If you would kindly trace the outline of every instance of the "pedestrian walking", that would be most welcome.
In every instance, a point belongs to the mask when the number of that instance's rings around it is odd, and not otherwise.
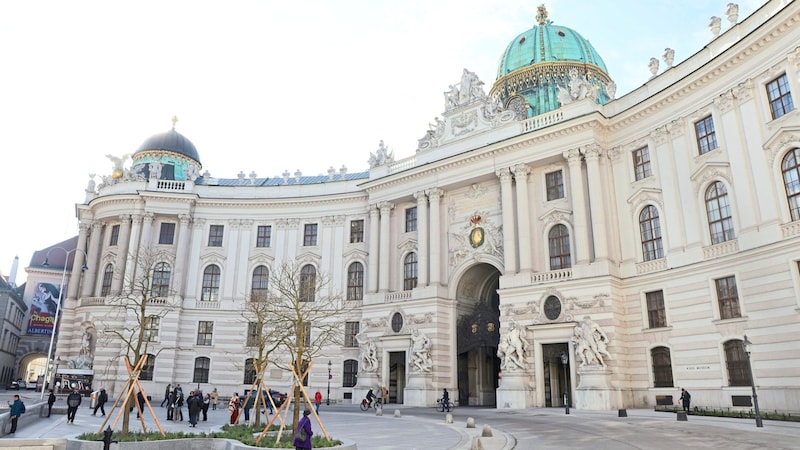
[[[52,388],[49,392],[48,403],[48,412],[47,417],[51,417],[52,408],[54,404],[56,401],[56,397]]]
[[[171,384],[167,384],[164,394],[164,399],[162,400],[161,407],[164,407],[165,403],[169,406],[169,395],[171,392]]]
[[[212,410],[216,410],[217,409],[218,399],[218,393],[216,388],[214,388],[211,394],[211,400]]]
[[[319,409],[322,399],[322,395],[320,391],[316,391],[314,398],[315,408],[316,413],[319,414]]]
[[[202,399],[198,395],[196,391],[192,391],[186,401],[189,415],[189,422],[191,427],[196,427],[200,412],[202,408]]]
[[[82,401],[82,396],[79,392],[78,388],[74,387],[72,392],[68,395],[67,402],[68,407],[67,416],[67,423],[73,423],[78,409]]]
[[[691,394],[683,388],[681,390],[681,394],[680,398],[682,406],[684,411],[688,412],[690,408]]]
[[[309,416],[312,412],[308,409],[305,409],[303,413],[303,418],[298,422],[297,431],[294,436],[293,444],[296,450],[303,450],[312,449],[312,439],[313,433]]]
[[[228,409],[230,416],[230,424],[233,425],[238,423],[240,400],[238,393],[234,393],[234,394],[229,402]]]
[[[101,389],[92,415],[95,416],[99,408],[103,417],[105,415],[104,405],[108,400],[108,396],[105,388]]]
[[[137,403],[138,407],[137,414],[137,418],[140,418],[142,413],[144,412],[145,403],[145,399],[143,394],[140,390],[137,394]]]
[[[14,434],[16,430],[18,418],[25,412],[25,406],[18,395],[14,395],[14,402],[12,403],[9,402],[10,410],[11,428],[9,434]]]

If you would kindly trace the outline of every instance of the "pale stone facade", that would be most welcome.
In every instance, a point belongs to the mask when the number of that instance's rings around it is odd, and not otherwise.
[[[445,111],[421,140],[416,155],[398,160],[381,144],[365,173],[330,172],[328,177],[285,176],[272,182],[252,176],[229,180],[190,176],[198,168],[190,164],[184,179],[166,180],[129,176],[92,186],[77,213],[82,226],[77,247],[87,250],[89,271],[72,273],[57,354],[65,361],[77,359],[85,331],[95,330],[108,309],[102,293],[105,267],[119,269],[138,248],[155,247],[173,252],[170,302],[178,307],[160,322],[159,345],[180,348],[159,353],[148,389],[158,397],[168,382],[194,385],[197,358],[209,358],[208,380],[200,386],[227,394],[242,390],[247,326],[240,314],[257,266],[276,267],[285,260],[311,265],[332,277],[332,291],[348,292],[348,273],[358,262],[363,269],[353,318],[359,337],[316,361],[310,377],[311,390],[324,390],[332,361],[332,401],[358,401],[370,386],[389,385],[392,401],[431,406],[445,387],[462,403],[512,408],[562,406],[565,393],[576,408],[597,409],[653,406],[659,396],[677,396],[682,386],[691,392],[694,406],[730,407],[738,397],[751,395],[742,339],[751,340],[753,373],[762,409],[800,411],[800,220],[796,197],[800,135],[800,114],[793,106],[800,91],[800,3],[772,1],[748,18],[718,35],[699,53],[657,75],[640,88],[615,100],[610,83],[605,105],[580,92],[593,85],[573,76],[577,89],[560,108],[527,119],[517,96],[501,104],[472,77],[445,93]],[[93,349],[95,386],[121,388],[125,367],[112,361],[121,349],[108,345]],[[213,265],[220,269],[218,296],[203,301],[204,272]],[[199,321],[214,322],[211,342],[197,345]],[[269,383],[282,391],[291,381],[286,373],[271,369]],[[174,224],[174,241],[158,245],[163,223]],[[258,246],[260,227],[270,227],[270,245]],[[412,340],[417,331],[430,341],[427,348]],[[221,238],[219,245],[208,245],[212,228]],[[119,291],[121,279],[115,278],[109,292]],[[360,369],[356,386],[352,385],[355,363]],[[424,363],[411,364],[422,350]]]

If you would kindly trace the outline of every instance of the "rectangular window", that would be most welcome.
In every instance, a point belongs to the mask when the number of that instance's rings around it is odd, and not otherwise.
[[[304,229],[304,246],[317,246],[317,231],[318,227],[317,224],[305,224]]]
[[[786,74],[784,74],[767,84],[767,91],[772,117],[774,120],[795,109],[794,107],[789,84]]]
[[[415,207],[405,209],[405,232],[412,232],[417,231],[417,208]]]
[[[174,243],[175,231],[175,223],[161,223],[160,233],[159,238],[159,244],[167,245],[171,245]]]
[[[635,178],[637,181],[652,176],[651,163],[648,146],[633,151],[633,160],[635,171]]]
[[[200,321],[198,325],[197,341],[197,345],[206,346],[211,346],[212,344],[214,322],[210,321]]]
[[[352,321],[354,322],[345,322],[345,332],[344,347],[358,347],[358,343],[356,337],[359,332],[360,325],[359,322]]]
[[[564,196],[563,174],[561,170],[545,174],[546,183],[547,201],[563,198]]]
[[[246,345],[250,347],[258,347],[260,339],[260,328],[258,322],[248,322],[248,328],[247,341]]]
[[[256,247],[266,248],[270,247],[271,243],[271,226],[258,226],[257,231],[257,236]]]
[[[364,220],[354,220],[350,222],[350,243],[360,243],[364,242]]]
[[[660,291],[649,292],[645,294],[646,296],[647,307],[649,324],[649,328],[662,328],[667,326],[665,306],[664,302],[663,291],[659,290]]]
[[[741,317],[741,314],[739,306],[738,294],[735,277],[732,276],[731,276],[715,280],[717,295],[721,319],[728,319]]]
[[[224,226],[222,225],[211,225],[209,231],[209,235],[208,246],[213,247],[221,247],[223,242]]]
[[[160,321],[160,316],[152,315],[145,318],[144,325],[145,341],[152,342],[157,342],[158,340]]]
[[[299,325],[301,328],[300,335],[302,335],[303,341],[301,344],[298,339],[296,343],[297,346],[307,348],[311,346],[311,324],[303,322]]]
[[[696,138],[697,140],[699,152],[701,155],[718,148],[713,119],[711,116],[709,116],[695,123]]]
[[[118,241],[120,228],[120,225],[113,225],[111,229],[109,244],[109,246],[114,246],[118,245]]]

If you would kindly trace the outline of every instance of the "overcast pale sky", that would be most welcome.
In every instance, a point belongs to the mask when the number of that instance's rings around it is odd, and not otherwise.
[[[74,203],[82,202],[90,174],[109,175],[112,165],[105,155],[132,153],[149,136],[170,129],[173,114],[179,117],[176,129],[196,145],[204,169],[216,177],[233,178],[241,171],[263,177],[301,170],[304,175],[317,175],[346,164],[349,172],[366,171],[370,154],[382,139],[398,159],[413,155],[430,122],[444,110],[444,90],[459,81],[463,67],[475,72],[489,89],[495,78],[497,61],[511,40],[535,24],[536,6],[544,2],[554,23],[577,31],[597,49],[618,86],[617,98],[637,88],[649,79],[648,58],[660,58],[666,47],[675,48],[675,65],[700,50],[713,37],[707,27],[711,15],[723,17],[723,32],[729,28],[725,14],[727,0],[547,0],[419,0],[167,1],[97,1],[29,0],[0,2],[0,181],[6,205],[0,224],[0,273],[9,274],[15,254],[21,258],[16,283],[23,284],[32,253],[78,234]],[[763,4],[763,0],[738,1],[740,22]]]

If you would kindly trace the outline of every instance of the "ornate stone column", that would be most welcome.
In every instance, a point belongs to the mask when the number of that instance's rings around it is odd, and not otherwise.
[[[419,267],[418,274],[418,286],[423,287],[428,286],[428,279],[429,253],[428,249],[429,241],[428,205],[427,201],[427,197],[424,191],[418,191],[413,194],[417,201],[418,227],[418,263]]]
[[[584,197],[584,188],[582,180],[581,161],[581,155],[578,148],[565,151],[563,155],[568,161],[570,173],[570,196],[572,205],[574,221],[574,240],[576,248],[573,259],[577,264],[588,263],[590,260],[588,241],[588,231],[586,208]]]
[[[441,257],[440,252],[442,239],[440,239],[441,233],[440,216],[440,201],[444,193],[441,189],[433,188],[427,191],[430,208],[430,219],[429,235],[433,239],[429,239],[430,255],[430,284],[436,286],[440,286],[441,266]]]
[[[593,243],[595,260],[604,260],[608,258],[608,241],[606,232],[605,205],[604,198],[603,185],[600,174],[599,159],[602,154],[602,149],[596,144],[590,144],[583,148],[583,152],[587,168],[589,201],[592,220]]]
[[[71,273],[69,278],[69,282],[67,296],[68,301],[76,299],[79,289],[82,272],[81,268],[84,264],[84,260],[85,256],[83,251],[86,247],[87,236],[90,225],[90,223],[81,221],[79,225],[79,235],[76,247],[79,251],[74,251],[74,256]],[[69,255],[65,255],[65,264],[67,264]]]
[[[89,269],[85,272],[81,292],[81,297],[88,297],[93,296],[97,274],[102,270],[98,267],[101,248],[101,241],[104,224],[98,221],[93,223],[89,246],[87,251],[88,259],[87,265]],[[74,271],[75,266],[72,267]]]
[[[172,285],[175,295],[182,297],[184,292],[184,273],[186,270],[186,253],[189,245],[190,231],[191,216],[187,214],[182,214],[178,216],[180,223],[178,233],[178,238],[175,255],[175,270]]]
[[[517,270],[516,242],[515,241],[516,234],[514,216],[514,208],[512,192],[512,175],[509,168],[505,168],[496,171],[496,175],[500,178],[501,183],[502,219],[503,226],[504,262],[504,274],[508,275],[515,274]]]
[[[390,256],[390,234],[391,230],[390,213],[394,206],[391,202],[383,202],[379,205],[380,209],[380,225],[379,276],[379,281],[378,286],[379,292],[388,292],[389,288]]]
[[[520,271],[524,271],[528,272],[532,270],[532,243],[530,229],[530,216],[528,188],[528,176],[530,169],[526,164],[519,164],[513,167],[516,184],[517,202],[518,240],[520,252],[519,258],[520,264]]]
[[[143,215],[139,214],[133,214],[131,217],[131,232],[125,257],[126,261],[124,272],[120,272],[123,278],[120,282],[122,289],[131,283],[135,275],[137,263],[139,247],[139,243],[142,230]],[[120,246],[120,252],[124,251],[124,247]]]
[[[372,204],[369,210],[370,225],[369,234],[369,249],[367,275],[367,292],[374,293],[378,291],[378,277],[379,233],[379,211],[377,205]]]
[[[125,271],[126,261],[131,233],[131,215],[119,215],[120,225],[120,231],[117,242],[117,251],[115,257],[115,269],[110,292],[112,295],[116,295],[120,293]]]

